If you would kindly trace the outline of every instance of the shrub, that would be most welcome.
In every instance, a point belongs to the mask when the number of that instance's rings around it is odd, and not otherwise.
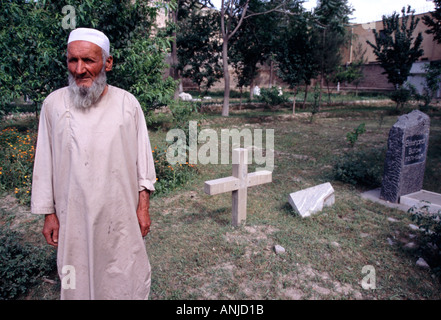
[[[412,220],[416,222],[419,227],[425,231],[423,235],[423,243],[425,243],[425,248],[423,249],[429,257],[430,262],[429,262],[434,272],[439,276],[441,276],[441,209],[436,213],[429,213],[430,204],[428,201],[427,204],[418,209],[415,205],[408,211],[411,215]]]
[[[415,91],[415,89],[409,86],[410,87],[401,87],[392,92],[390,95],[391,100],[395,102],[396,104],[396,109],[402,109],[405,105],[412,97]]]
[[[267,89],[266,88],[262,88],[260,92],[260,95],[259,100],[264,103],[268,106],[274,106],[282,104],[288,102],[288,96],[284,93],[280,91],[282,90],[276,87],[272,87]]]
[[[355,185],[361,185],[371,187],[375,187],[381,185],[385,152],[384,150],[372,149],[368,150],[361,150],[345,153],[337,162],[334,167],[334,178],[343,182]]]
[[[188,182],[195,173],[197,173],[197,168],[195,165],[187,163],[178,163],[171,165],[167,160],[166,154],[167,152],[167,147],[161,147],[155,146],[152,151],[154,160],[157,179],[155,186],[155,191],[154,195],[162,195],[174,190]]]
[[[36,246],[23,242],[18,232],[12,231],[0,226],[0,299],[14,299],[27,292],[29,288],[36,284],[41,277],[49,274],[56,270],[56,251],[46,249],[48,247]]]
[[[169,105],[169,107],[173,116],[173,126],[174,128],[183,130],[186,134],[188,139],[189,123],[191,121],[198,121],[203,119],[203,115],[199,111],[200,103],[195,102],[181,101],[175,101]]]
[[[354,131],[347,133],[346,137],[348,141],[351,145],[352,148],[358,139],[358,136],[366,132],[365,125],[365,123],[361,123]]]
[[[169,113],[163,112],[156,113],[156,112],[150,110],[147,114],[146,116],[146,120],[147,126],[149,131],[152,130],[166,129],[170,127],[173,120],[173,116]]]
[[[0,133],[0,189],[6,191],[13,191],[22,204],[29,204],[32,178],[33,164],[35,149],[36,133],[32,133],[28,130],[24,131],[20,131],[14,127],[3,129]]]
[[[197,167],[194,165],[187,162],[172,164],[169,163],[167,159],[167,151],[168,147],[177,141],[172,141],[164,146],[154,146],[153,153],[157,178],[157,181],[155,185],[155,195],[165,194],[187,183],[197,171]],[[200,105],[200,104],[193,102],[179,101],[175,101],[169,105],[173,119],[172,118],[170,126],[174,129],[182,130],[185,136],[185,142],[190,142],[190,132],[189,127],[190,121],[195,121],[197,122],[203,119],[203,115],[197,111]],[[197,134],[200,130],[200,123],[196,126]],[[186,153],[186,159],[188,159],[188,147]]]
[[[430,203],[427,204],[418,209],[415,206],[408,210],[412,215],[412,220],[416,222],[421,228],[425,230],[429,240],[439,248],[441,248],[441,210],[436,213],[430,213],[428,209],[430,208]]]

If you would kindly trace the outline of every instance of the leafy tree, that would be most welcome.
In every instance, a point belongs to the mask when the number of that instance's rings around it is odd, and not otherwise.
[[[50,92],[67,84],[66,51],[66,40],[71,29],[64,27],[62,23],[65,16],[63,12],[64,3],[51,0],[41,1],[13,0],[1,2],[0,21],[0,51],[3,53],[0,58],[0,86],[2,93],[0,100],[1,111],[13,100],[21,96],[27,96],[35,103],[36,109]],[[159,7],[151,6],[140,1],[120,1],[76,0],[69,3],[75,11],[76,27],[92,27],[102,30],[109,38],[115,63],[113,71],[109,73],[109,83],[113,83],[135,94],[145,110],[154,108],[166,103],[168,97],[174,90],[175,83],[169,79],[163,79],[164,60],[170,44],[166,37],[149,37],[154,30],[154,23]]]
[[[330,85],[335,81],[334,77],[341,67],[342,61],[341,48],[343,47],[345,39],[341,35],[334,31],[329,30],[326,34],[321,46],[323,51],[320,51],[322,56],[321,73],[321,87],[323,90],[323,84],[325,84],[327,88],[328,94],[328,102],[331,103],[331,92]]]
[[[230,81],[229,68],[229,42],[242,25],[243,21],[253,16],[265,14],[270,12],[281,11],[285,4],[285,0],[271,1],[267,3],[272,7],[260,12],[253,12],[249,11],[249,4],[251,0],[221,0],[220,17],[222,45],[222,62],[224,78],[224,98],[222,112],[222,116],[229,116],[229,110]]]
[[[57,44],[66,39],[66,33],[61,27],[61,7],[57,15],[52,15],[37,2],[17,1],[2,1],[0,5],[0,53],[0,88],[2,93],[0,97],[0,111],[5,112],[7,107],[13,100],[23,96],[39,104],[53,88],[62,86],[66,83],[66,79],[61,71],[64,64],[63,51]]]
[[[333,75],[341,64],[341,51],[344,44],[347,40],[347,31],[346,27],[349,23],[349,16],[353,11],[353,10],[348,3],[347,0],[319,0],[315,9],[314,13],[316,20],[316,30],[320,35],[320,43],[318,51],[320,54],[320,72],[321,76],[320,87],[320,93],[322,92],[323,82],[327,81],[328,87]],[[321,100],[321,96],[320,94],[319,105]]]
[[[441,81],[441,61],[434,61],[427,64],[424,68],[426,72],[425,77],[425,81],[423,84],[423,91],[420,95],[419,93],[415,94],[416,98],[423,101],[423,105],[420,105],[420,109],[423,111],[427,111],[429,108],[432,101],[440,87]]]
[[[339,66],[336,73],[333,78],[333,81],[343,83],[341,82],[354,83],[356,86],[356,95],[358,95],[358,91],[357,89],[360,82],[363,77],[363,67],[367,60],[365,58],[365,53],[367,52],[367,48],[363,50],[361,42],[357,44],[359,45],[354,49],[353,53],[354,57],[354,62],[349,63],[345,66]]]
[[[435,8],[434,12],[431,12],[430,15],[426,15],[422,18],[424,22],[429,28],[430,29],[425,32],[428,34],[433,34],[434,36],[434,40],[441,44],[441,0],[433,0],[434,4],[435,4]]]
[[[213,8],[213,6],[209,0],[176,0],[176,5],[169,10],[169,19],[167,25],[166,32],[171,38],[172,42],[170,56],[170,75],[178,84],[181,80],[181,72],[183,68],[180,63],[178,57],[178,35],[183,30],[189,34],[190,30],[182,29],[183,21],[188,20],[191,13],[195,10],[200,10],[208,8]],[[178,99],[181,86],[177,86],[175,91],[174,98],[176,100]],[[196,53],[197,50],[203,50],[203,48],[199,47],[194,49]],[[182,34],[180,36],[181,42],[183,39]],[[188,25],[183,27],[188,28]],[[191,25],[189,29],[192,29]]]
[[[356,97],[358,94],[358,86],[364,77],[364,73],[363,72],[364,66],[367,62],[367,57],[366,59],[365,55],[367,51],[366,47],[363,51],[363,47],[361,43],[358,43],[353,52],[354,61],[351,63],[350,68],[351,70],[350,75],[347,80],[348,83],[352,83],[355,84],[356,88]]]
[[[232,58],[231,60],[233,68],[237,77],[237,87],[238,87],[242,98],[243,88],[249,85],[250,89],[249,99],[251,100],[253,96],[254,81],[258,74],[258,68],[257,64],[260,60],[260,56],[253,53],[254,51],[253,49],[247,50],[244,42],[240,42],[231,48],[231,53]]]
[[[244,20],[241,28],[237,31],[236,35],[231,43],[229,54],[230,60],[238,79],[238,87],[242,93],[243,87],[249,86],[250,90],[250,101],[253,96],[254,81],[258,74],[258,63],[262,64],[267,60],[271,53],[275,29],[279,15],[274,13],[270,13],[265,15],[257,15]],[[249,4],[249,10],[252,12],[260,12],[264,10],[267,3],[257,0],[252,0]]]
[[[374,31],[376,45],[367,40],[367,43],[373,48],[378,61],[384,70],[383,74],[387,74],[388,80],[396,88],[391,98],[396,102],[398,109],[404,105],[410,97],[410,92],[404,85],[409,75],[412,66],[424,53],[421,47],[423,38],[421,32],[414,39],[413,34],[419,21],[414,15],[414,12],[409,5],[407,9],[403,8],[402,11],[401,23],[399,14],[395,13],[390,16],[383,16],[383,30],[379,32]]]
[[[424,92],[421,96],[424,103],[423,108],[427,109],[436,93],[439,88],[441,81],[441,63],[437,62],[431,62],[426,68],[426,82],[424,86]],[[435,10],[428,15],[426,15],[422,18],[424,23],[430,28],[425,32],[428,34],[434,34],[434,41],[437,41],[438,44],[441,44],[441,0],[433,0],[435,6]]]
[[[214,36],[220,28],[219,23],[218,14],[213,10],[201,10],[197,7],[189,11],[186,17],[178,22],[177,44],[178,64],[177,68],[182,76],[191,79],[198,87],[199,93],[203,87],[205,92],[218,80],[222,77],[222,68],[220,62],[220,40]]]
[[[317,34],[312,29],[309,17],[309,13],[303,12],[297,16],[290,16],[284,23],[282,22],[278,31],[278,35],[275,53],[275,59],[277,64],[279,77],[294,91],[293,104],[293,113],[295,113],[296,94],[299,86],[303,84],[310,85],[312,79],[318,75],[320,66],[317,56],[318,40]]]

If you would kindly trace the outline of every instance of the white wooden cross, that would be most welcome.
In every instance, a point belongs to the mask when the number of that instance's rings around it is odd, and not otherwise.
[[[250,187],[266,183],[272,182],[272,172],[266,170],[258,171],[248,174],[248,150],[243,148],[233,149],[232,160],[233,165],[232,172],[233,176],[207,181],[205,183],[204,188],[205,194],[214,195],[227,192],[232,192],[232,225],[237,226],[242,222],[246,220],[247,196],[247,188]]]

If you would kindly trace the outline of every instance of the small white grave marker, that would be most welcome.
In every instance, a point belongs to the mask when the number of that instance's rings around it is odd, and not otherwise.
[[[288,199],[290,204],[296,212],[298,214],[302,217],[307,217],[313,214],[322,210],[324,206],[329,206],[333,205],[335,201],[334,190],[331,184],[328,182],[316,186],[301,190],[290,194]]]
[[[233,167],[232,176],[208,181],[205,182],[204,189],[205,193],[209,195],[214,195],[227,192],[232,192],[232,226],[238,226],[241,222],[246,220],[247,196],[247,188],[250,187],[266,183],[272,182],[272,171],[263,170],[248,174],[248,170],[247,166],[248,160],[248,150],[243,148],[233,149],[232,159]]]

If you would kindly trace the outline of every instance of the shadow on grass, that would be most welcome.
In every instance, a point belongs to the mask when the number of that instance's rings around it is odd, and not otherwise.
[[[203,205],[198,207],[198,212],[183,213],[179,219],[182,223],[187,224],[193,224],[198,221],[211,220],[220,226],[228,226],[231,222],[231,208],[227,207],[220,208],[216,209],[211,209]]]

